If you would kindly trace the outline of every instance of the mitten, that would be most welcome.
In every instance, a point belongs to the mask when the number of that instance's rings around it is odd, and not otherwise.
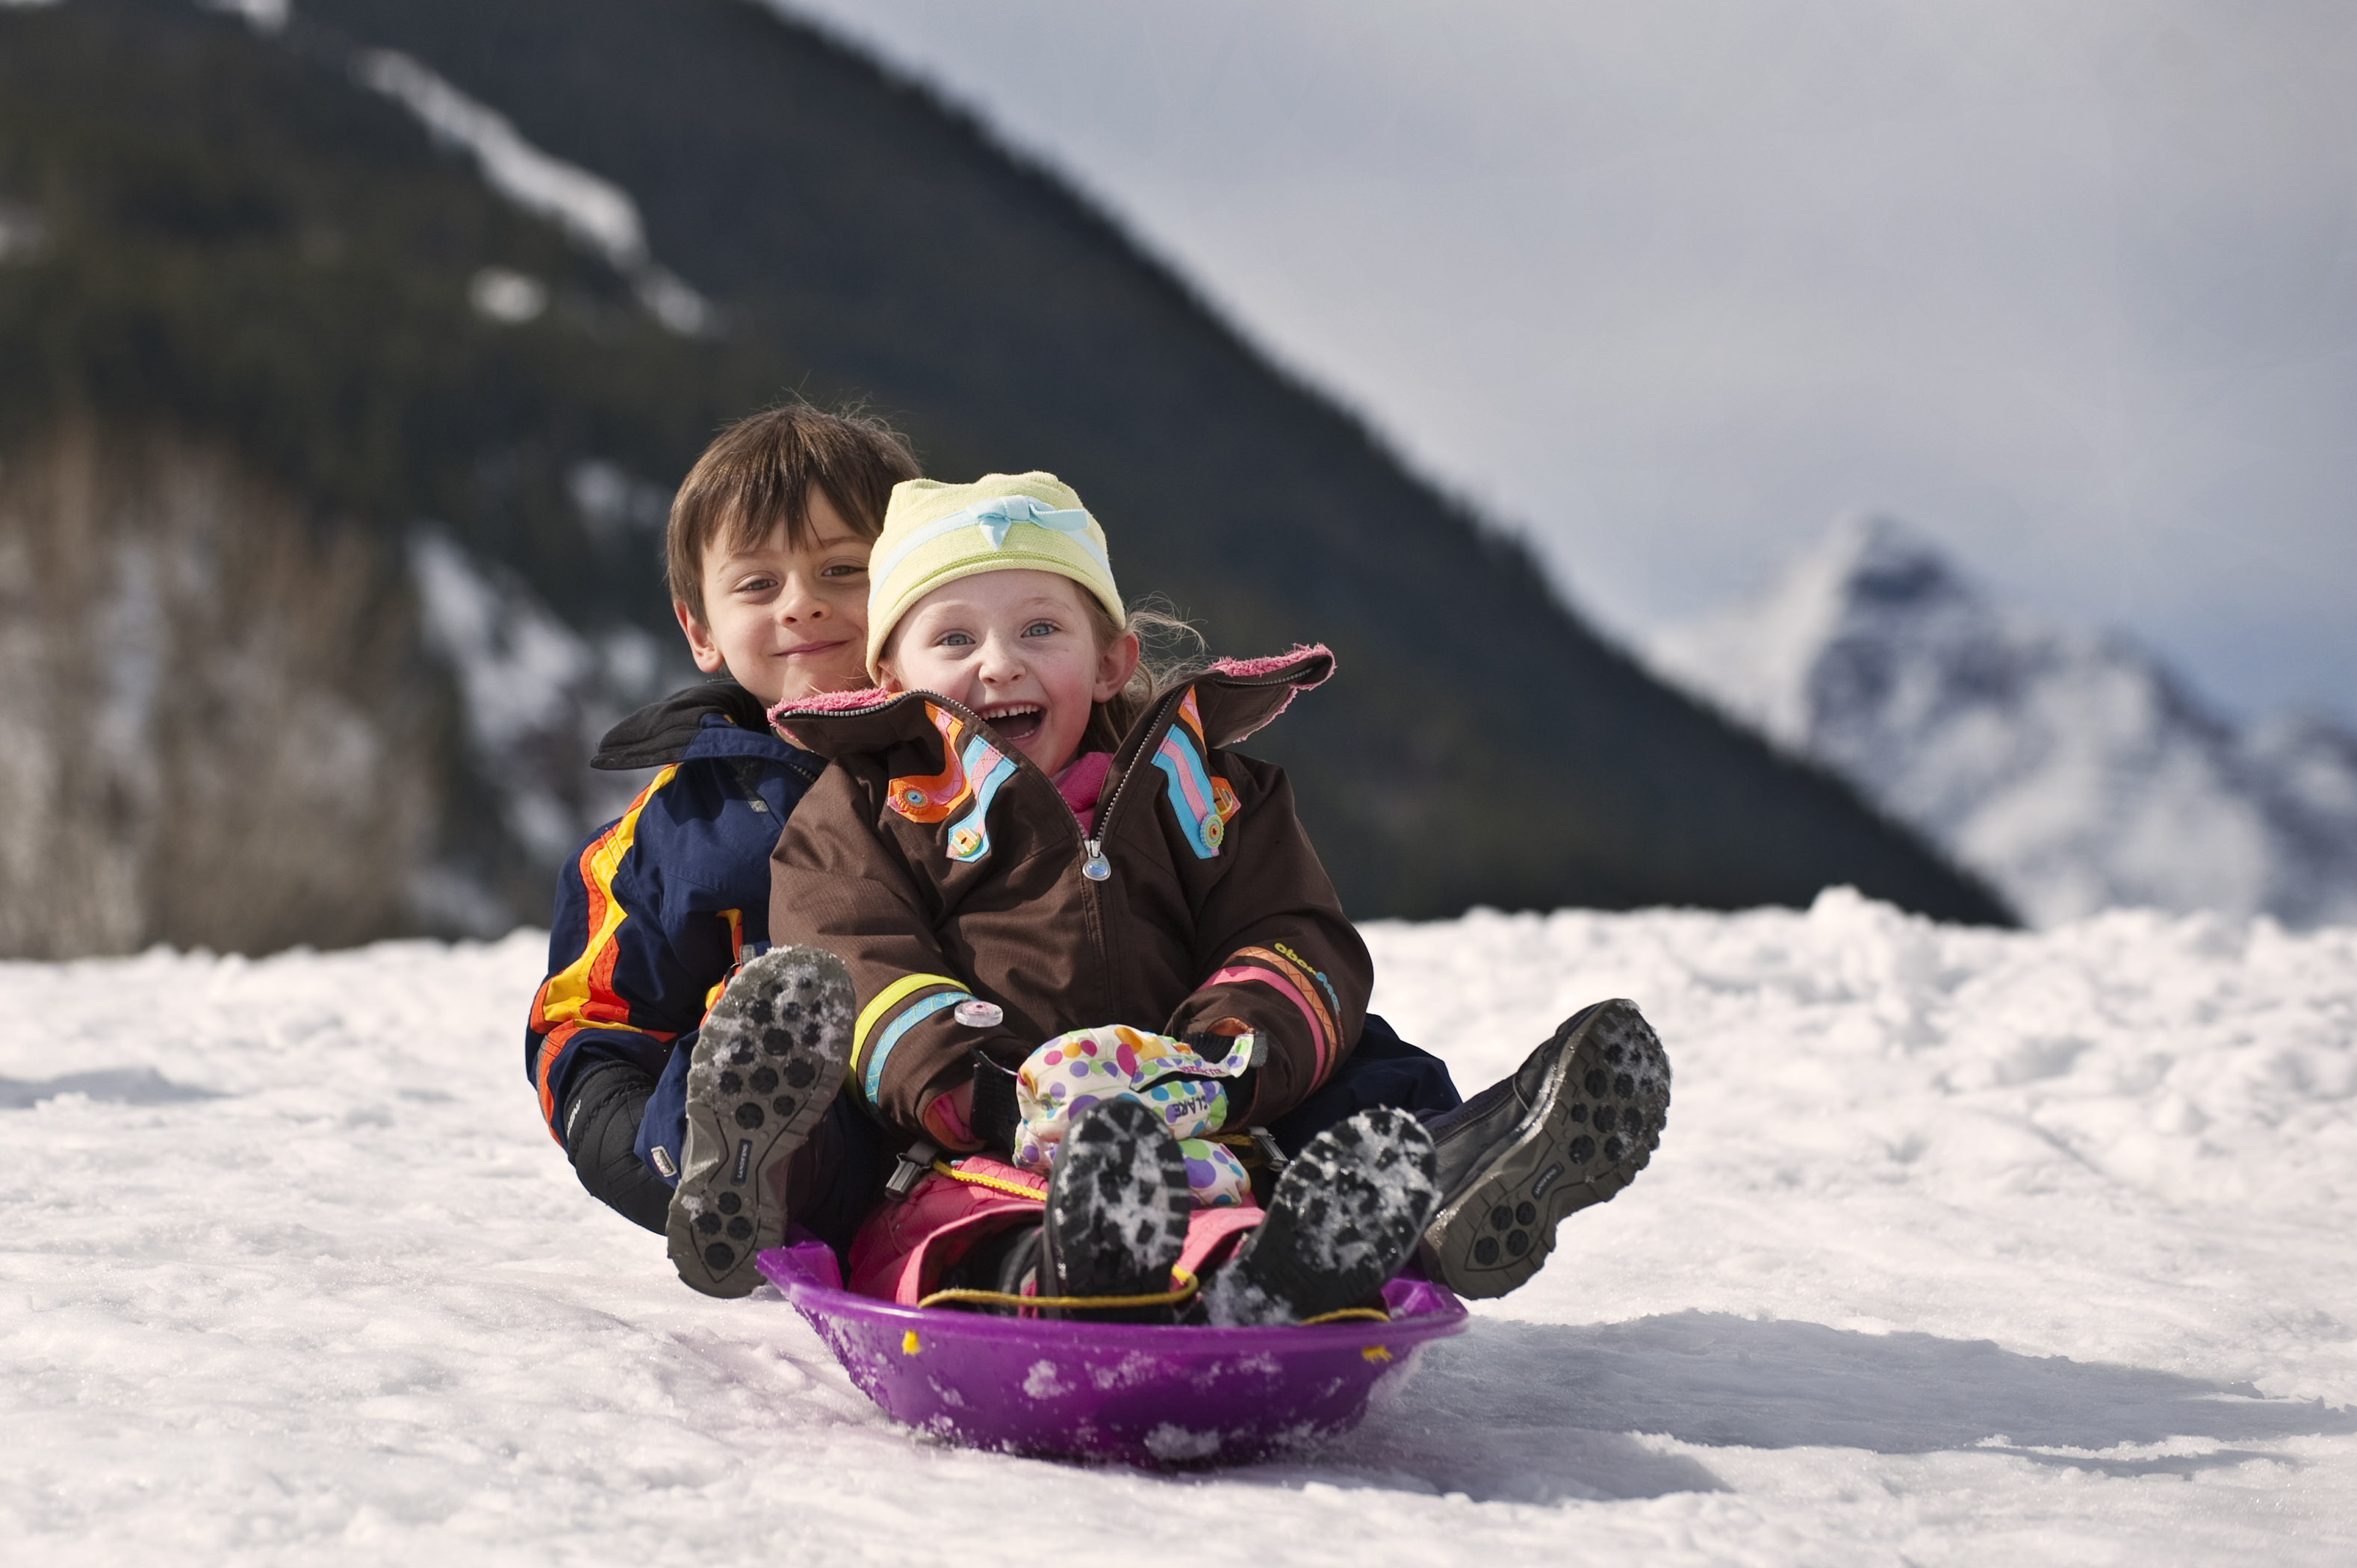
[[[1253,1068],[1259,1049],[1254,1036],[1203,1039],[1206,1048],[1224,1047],[1224,1056],[1207,1058],[1183,1041],[1124,1025],[1070,1031],[1045,1043],[1028,1057],[1017,1075],[1016,1094],[1019,1123],[1012,1147],[1017,1164],[1033,1171],[1047,1171],[1070,1124],[1092,1106],[1115,1097],[1136,1099],[1160,1114],[1185,1157],[1190,1188],[1198,1208],[1239,1204],[1249,1197],[1249,1180],[1233,1153],[1210,1137],[1225,1128],[1231,1107],[1228,1088]]]

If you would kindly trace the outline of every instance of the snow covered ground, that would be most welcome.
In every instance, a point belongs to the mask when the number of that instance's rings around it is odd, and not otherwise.
[[[1077,1469],[916,1442],[862,1401],[796,1316],[773,1296],[708,1302],[673,1282],[659,1245],[585,1197],[538,1123],[521,1070],[520,1023],[541,955],[528,935],[481,947],[411,944],[253,961],[174,954],[0,971],[0,1558],[74,1563],[1173,1563],[1189,1549],[1262,1563],[2074,1563],[2350,1562],[2357,1539],[2357,932],[2121,913],[2033,935],[1941,929],[1837,892],[1806,913],[1500,916],[1372,928],[1383,1010],[1478,1085],[1580,1001],[1620,993],[1639,998],[1672,1048],[1677,1092],[1662,1155],[1630,1193],[1567,1223],[1549,1271],[1430,1355],[1404,1395],[1332,1448],[1273,1467],[1172,1477]]]

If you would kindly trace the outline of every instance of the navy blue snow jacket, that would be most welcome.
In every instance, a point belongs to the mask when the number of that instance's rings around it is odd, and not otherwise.
[[[825,768],[823,759],[786,743],[770,729],[759,701],[734,682],[716,681],[679,693],[632,715],[608,735],[592,766],[610,769],[661,768],[619,819],[590,837],[561,874],[551,935],[549,972],[534,998],[527,1030],[525,1068],[553,1135],[568,1144],[565,1116],[581,1078],[607,1062],[626,1065],[651,1080],[661,1076],[675,1047],[687,1043],[735,964],[767,940],[771,854],[784,820]]]

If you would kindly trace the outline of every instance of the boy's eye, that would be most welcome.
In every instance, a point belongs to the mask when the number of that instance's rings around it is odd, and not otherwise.
[[[821,575],[835,578],[865,575],[867,569],[864,563],[834,563],[823,567]]]
[[[774,579],[767,575],[758,575],[742,580],[737,586],[737,591],[740,593],[755,593],[766,591],[772,588],[776,585]]]

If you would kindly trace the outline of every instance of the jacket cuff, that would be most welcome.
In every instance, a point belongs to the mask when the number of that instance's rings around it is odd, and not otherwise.
[[[1017,1070],[1001,1065],[978,1047],[973,1051],[973,1089],[969,1123],[971,1134],[986,1148],[1011,1151],[1021,1122],[1017,1097]]]

